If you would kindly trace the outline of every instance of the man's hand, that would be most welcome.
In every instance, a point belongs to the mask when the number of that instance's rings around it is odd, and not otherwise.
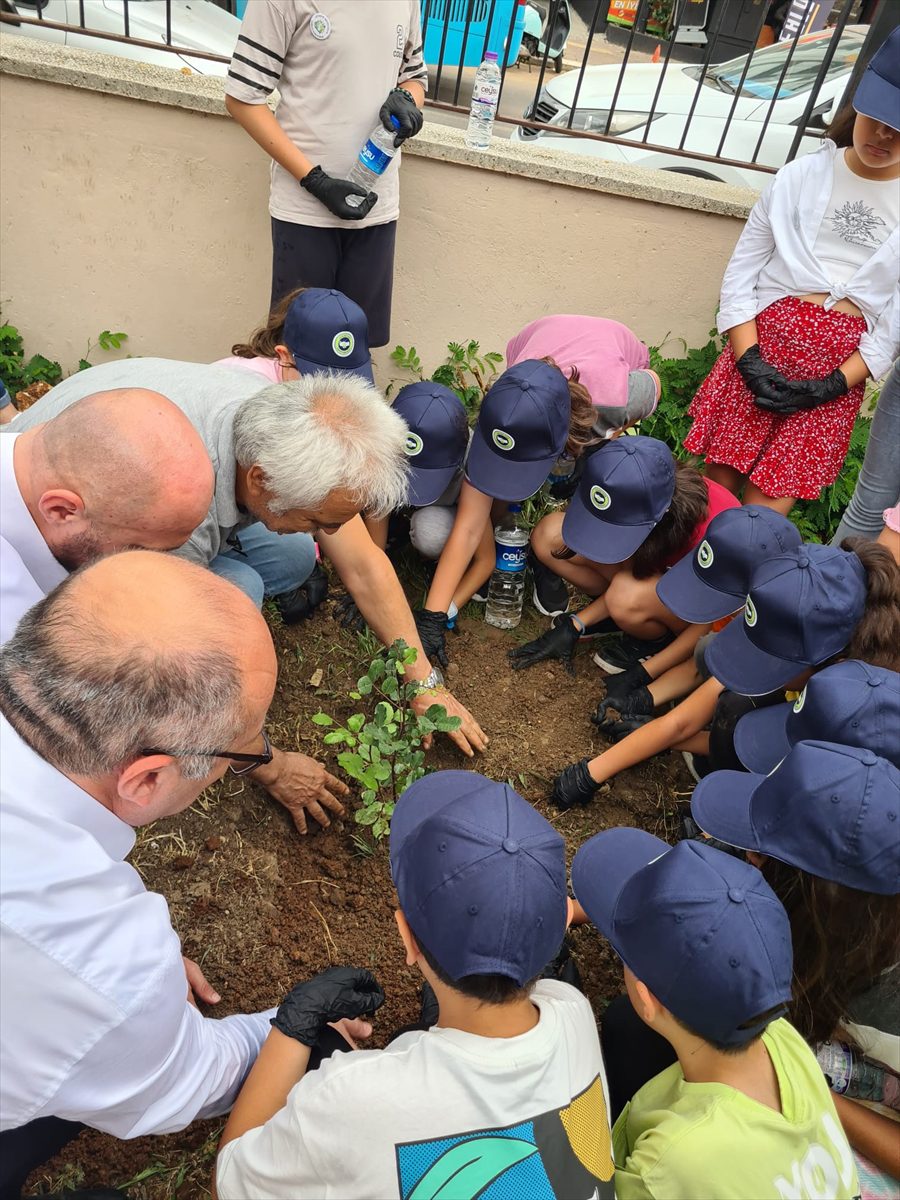
[[[217,1004],[221,1000],[220,996],[207,981],[200,966],[194,961],[182,955],[188,987],[187,996],[188,1002],[196,1007],[198,999],[206,1004]]]
[[[460,717],[461,723],[457,730],[449,731],[447,735],[467,756],[473,757],[475,751],[484,751],[488,744],[488,739],[469,711],[450,691],[443,687],[420,691],[410,704],[417,715],[423,715],[434,703],[443,706],[450,717]],[[430,748],[431,740],[430,735],[425,744],[426,748]]]
[[[339,816],[345,811],[340,798],[349,795],[349,788],[312,758],[297,752],[285,752],[273,748],[273,758],[271,763],[256,769],[251,776],[290,812],[298,832],[302,835],[307,834],[307,813],[324,828],[330,825],[329,812]]]
[[[389,93],[379,112],[379,117],[385,130],[395,133],[394,142],[395,147],[399,147],[407,138],[413,137],[421,130],[423,123],[423,114],[410,93],[403,88],[397,87]],[[391,119],[395,117],[400,127],[395,127]]]
[[[736,360],[736,367],[748,389],[753,395],[757,403],[760,398],[773,402],[779,402],[789,388],[789,382],[783,374],[763,359],[757,343],[748,348],[740,358]]]
[[[756,400],[757,406],[781,415],[791,415],[797,412],[814,408],[822,404],[835,400],[849,391],[849,385],[842,371],[838,368],[823,378],[792,381],[788,383],[786,392],[775,401],[762,398]]]
[[[534,640],[508,652],[508,656],[514,670],[519,670],[546,660],[559,659],[570,674],[574,673],[572,666],[572,658],[581,634],[569,614],[563,614],[551,628]]]
[[[447,613],[424,609],[414,611],[413,615],[421,643],[426,656],[431,662],[436,662],[443,667],[447,666],[449,661],[447,656],[445,641],[447,626]]]
[[[301,186],[317,199],[336,216],[344,220],[357,221],[368,215],[378,198],[376,192],[369,192],[348,180],[331,177],[322,170],[321,166],[316,166],[299,182]],[[353,206],[348,203],[348,196],[356,196],[362,198],[358,206]]]
[[[345,1019],[371,1016],[384,1003],[384,993],[374,976],[367,970],[348,967],[333,967],[305,982],[295,985],[282,1002],[270,1024],[284,1034],[310,1047],[314,1045],[325,1026]]]

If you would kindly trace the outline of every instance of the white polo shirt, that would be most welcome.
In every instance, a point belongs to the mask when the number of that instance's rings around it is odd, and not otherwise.
[[[14,470],[14,452],[19,433],[6,432],[0,439],[0,643],[8,641],[24,612],[66,578],[68,572],[54,557],[30,514],[19,489]]]
[[[180,1130],[194,1120],[227,1112],[269,1029],[268,1013],[208,1019],[189,1003],[179,939],[171,924],[165,899],[146,890],[137,871],[124,861],[136,838],[130,827],[33,752],[0,716],[0,1131],[49,1115],[82,1122],[121,1138]]]

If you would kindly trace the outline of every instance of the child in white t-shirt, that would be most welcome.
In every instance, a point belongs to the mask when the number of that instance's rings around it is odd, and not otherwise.
[[[407,789],[396,807],[391,828],[391,867],[401,906],[396,917],[408,965],[419,969],[436,994],[440,1012],[434,1027],[401,1034],[383,1050],[338,1053],[307,1073],[310,1050],[328,1021],[371,1014],[382,999],[370,973],[339,967],[295,988],[286,999],[225,1127],[215,1176],[219,1200],[272,1197],[404,1200],[429,1196],[585,1200],[614,1197],[607,1088],[594,1017],[587,999],[567,983],[537,978],[561,945],[572,904],[567,898],[564,839],[511,788],[469,771],[445,771],[428,776]]]

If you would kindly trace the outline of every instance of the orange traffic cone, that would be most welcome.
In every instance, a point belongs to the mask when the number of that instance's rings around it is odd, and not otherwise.
[[[659,63],[661,56],[661,44],[658,43],[656,48],[653,53],[651,60],[652,63]]]

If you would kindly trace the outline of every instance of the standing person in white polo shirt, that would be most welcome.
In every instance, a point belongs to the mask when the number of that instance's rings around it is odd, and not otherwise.
[[[368,317],[370,347],[383,346],[389,341],[394,249],[399,205],[399,153],[378,182],[377,193],[355,186],[346,178],[377,122],[394,135],[395,146],[420,132],[428,75],[423,61],[419,0],[254,0],[248,4],[226,83],[226,106],[230,114],[272,158],[270,205],[273,249],[272,306],[298,286],[335,287],[359,304]],[[277,87],[280,97],[276,115],[267,107],[267,97]],[[354,208],[347,197],[359,197]]]
[[[208,1019],[196,1007],[194,995],[212,1002],[219,1000],[196,964],[184,959],[163,897],[146,891],[137,871],[125,861],[134,843],[133,828],[181,811],[230,767],[238,774],[272,757],[262,726],[276,682],[276,656],[265,621],[248,598],[224,579],[169,555],[132,551],[107,558],[73,575],[23,616],[14,635],[0,651],[0,825],[0,1197],[16,1197],[28,1174],[86,1125],[125,1138],[179,1130],[196,1118],[226,1113],[269,1028],[268,1013]]]
[[[202,440],[184,413],[162,395],[141,387],[87,395],[53,420],[34,425],[25,432],[5,431],[0,441],[0,643],[9,639],[22,613],[64,579],[69,571],[101,555],[125,548],[174,549],[184,544],[206,515],[213,493],[213,468]]]

